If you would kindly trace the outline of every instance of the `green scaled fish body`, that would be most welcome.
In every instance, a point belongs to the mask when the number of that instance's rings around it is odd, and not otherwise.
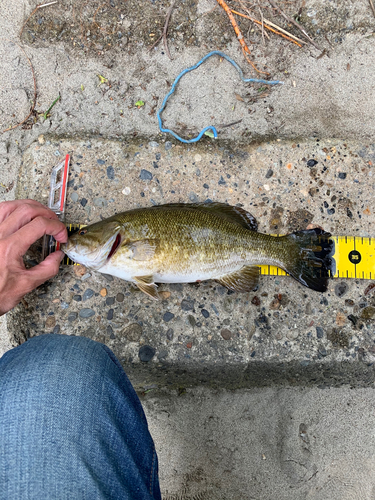
[[[253,216],[241,208],[219,203],[205,204],[171,204],[132,210],[114,216],[85,228],[72,235],[62,249],[72,260],[103,273],[110,274],[134,283],[143,291],[152,297],[157,298],[156,283],[182,283],[214,279],[231,290],[250,291],[256,287],[259,277],[259,264],[275,265],[283,269],[304,285],[318,291],[326,291],[334,244],[329,235],[320,229],[302,231],[284,236],[277,237],[257,232],[257,224]]]

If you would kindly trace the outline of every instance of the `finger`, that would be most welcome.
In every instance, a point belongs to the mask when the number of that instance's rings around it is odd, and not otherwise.
[[[54,236],[55,239],[61,243],[66,243],[68,238],[67,231],[65,225],[57,219],[51,219],[43,217],[37,217],[21,228],[17,232],[12,234],[7,240],[18,256],[21,256],[25,254],[28,249],[33,243],[46,234]]]
[[[47,257],[43,262],[29,270],[24,270],[17,281],[16,281],[12,287],[12,296],[0,304],[0,314],[8,311],[16,305],[25,295],[33,290],[49,279],[53,278],[58,273],[60,262],[64,256],[63,252],[57,251]]]
[[[0,238],[5,238],[14,233],[32,220],[37,217],[42,217],[54,219],[58,219],[57,215],[49,209],[41,204],[36,205],[34,204],[24,203],[17,206],[0,225]]]
[[[43,206],[42,204],[34,200],[29,199],[25,199],[23,200],[17,200],[1,202],[0,205],[0,224],[15,210],[19,207],[26,204],[34,206]]]
[[[32,268],[27,270],[24,274],[28,284],[28,291],[32,290],[43,283],[47,280],[57,275],[59,271],[59,267],[60,263],[64,257],[64,253],[61,251],[57,251],[47,256],[46,259],[36,266]]]

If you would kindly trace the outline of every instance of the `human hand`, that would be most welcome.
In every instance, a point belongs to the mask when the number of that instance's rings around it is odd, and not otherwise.
[[[67,231],[63,223],[59,221],[57,215],[46,207],[36,201],[27,199],[0,203],[0,316],[7,312],[20,302],[25,295],[58,273],[60,263],[64,256],[63,251],[57,251],[51,254],[41,263],[29,270],[24,267],[23,256],[34,242],[46,234],[52,236],[61,243],[65,243],[67,239]]]

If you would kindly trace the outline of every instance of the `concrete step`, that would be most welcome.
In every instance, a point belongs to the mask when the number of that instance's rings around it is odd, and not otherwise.
[[[216,283],[160,285],[163,301],[153,301],[130,284],[121,280],[71,266],[65,266],[57,277],[26,297],[26,301],[9,314],[8,325],[15,341],[50,332],[83,335],[108,344],[120,358],[136,387],[209,385],[231,388],[287,384],[368,386],[374,382],[373,364],[375,351],[373,328],[375,299],[371,292],[367,293],[368,280],[330,280],[326,294],[310,291],[289,277],[275,276],[261,277],[259,290],[251,293],[232,293]],[[46,136],[29,146],[24,155],[17,190],[17,198],[29,197],[47,203],[51,167],[68,153],[73,155],[67,197],[66,222],[87,224],[129,209],[172,202],[192,202],[210,200],[241,205],[258,219],[260,233],[289,233],[315,223],[335,235],[371,236],[374,217],[370,204],[375,146],[368,143],[336,140],[277,141],[253,145],[228,145],[206,138],[198,145],[184,146],[170,142],[158,142],[135,139],[131,142]],[[41,250],[37,245],[28,257],[37,261]],[[150,346],[150,359],[142,357],[144,346]]]

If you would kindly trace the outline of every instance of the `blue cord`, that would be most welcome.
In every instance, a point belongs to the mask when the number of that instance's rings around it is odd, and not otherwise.
[[[213,126],[206,127],[200,132],[198,136],[192,139],[188,140],[182,138],[174,132],[172,130],[163,128],[161,114],[163,111],[169,98],[175,90],[178,82],[186,73],[196,69],[211,56],[216,55],[222,57],[232,64],[237,69],[242,81],[247,83],[250,82],[261,83],[270,85],[281,84],[285,82],[279,81],[271,81],[260,79],[245,79],[242,71],[235,61],[225,54],[219,51],[212,51],[205,56],[195,65],[182,71],[175,80],[169,92],[164,99],[161,107],[157,114],[160,131],[166,133],[170,134],[180,141],[187,144],[196,142],[200,140],[206,131],[211,130],[216,140],[217,136],[217,129]]]

